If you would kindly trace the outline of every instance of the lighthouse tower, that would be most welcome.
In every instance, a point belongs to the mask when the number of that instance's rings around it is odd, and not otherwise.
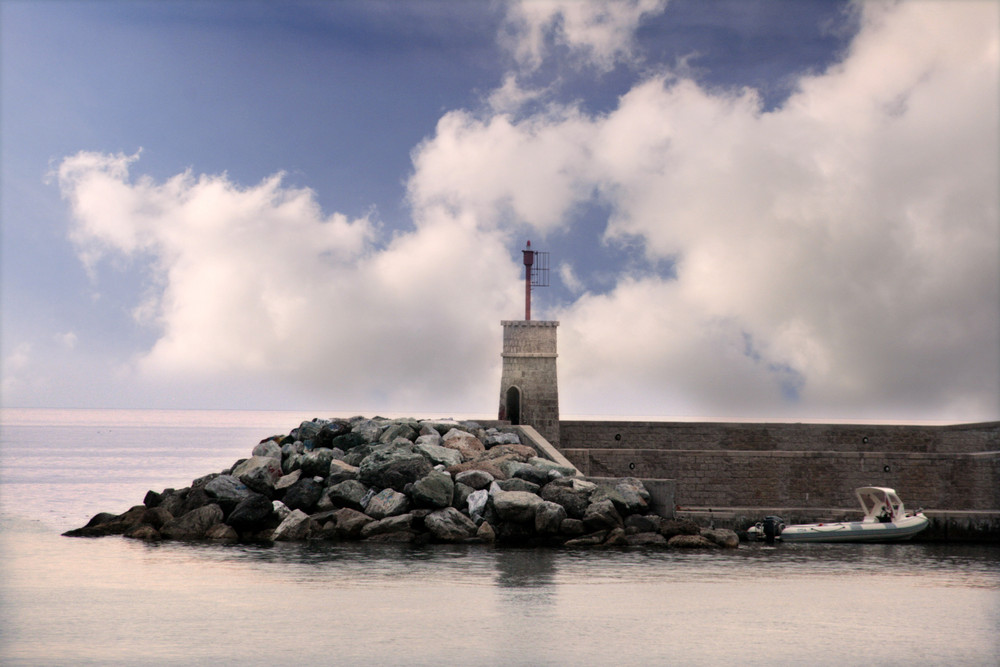
[[[531,425],[554,446],[559,444],[559,412],[557,370],[557,321],[531,321],[531,288],[548,285],[548,253],[532,251],[529,241],[523,253],[525,270],[525,320],[503,320],[503,361],[500,392],[500,418],[509,420],[514,425]]]

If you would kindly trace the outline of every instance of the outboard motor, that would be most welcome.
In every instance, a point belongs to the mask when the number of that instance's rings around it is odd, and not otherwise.
[[[783,519],[778,516],[772,515],[765,517],[762,523],[765,540],[768,543],[773,543],[776,538],[780,537],[782,531],[784,527]]]

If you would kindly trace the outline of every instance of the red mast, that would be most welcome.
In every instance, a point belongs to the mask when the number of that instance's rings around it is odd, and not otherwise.
[[[531,251],[531,244],[529,239],[523,252],[523,261],[525,269],[525,321],[531,321],[531,292],[533,287],[544,287],[549,285],[548,275],[549,267],[549,252]]]
[[[525,268],[525,320],[530,322],[531,316],[531,297],[532,275],[532,268],[534,261],[534,251],[531,250],[531,243],[528,239],[525,251],[523,249],[523,261]]]

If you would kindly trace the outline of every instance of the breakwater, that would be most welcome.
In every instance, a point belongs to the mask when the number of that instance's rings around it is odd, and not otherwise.
[[[115,535],[149,541],[166,539],[226,542],[292,541],[313,539],[406,542],[472,542],[545,546],[618,546],[641,545],[714,548],[739,546],[734,531],[700,528],[692,522],[676,521],[658,507],[673,507],[652,495],[641,480],[631,477],[589,481],[530,427],[513,427],[446,420],[355,418],[348,420],[317,419],[304,422],[287,434],[267,437],[228,469],[198,477],[187,488],[150,490],[141,503],[121,514],[99,513],[87,525],[64,534],[76,537]]]

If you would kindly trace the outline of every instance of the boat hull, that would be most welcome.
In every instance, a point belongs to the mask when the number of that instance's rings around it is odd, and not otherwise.
[[[908,540],[927,528],[929,521],[925,516],[920,514],[913,516],[909,516],[895,522],[882,523],[878,522],[840,522],[816,524],[803,524],[786,526],[780,533],[780,539],[787,543],[824,542],[887,542]]]

